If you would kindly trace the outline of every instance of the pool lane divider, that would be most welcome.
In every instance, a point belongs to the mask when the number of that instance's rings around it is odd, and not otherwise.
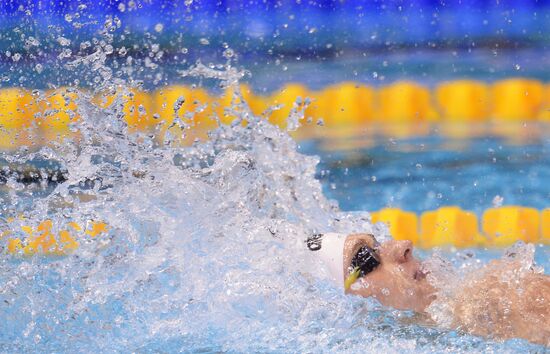
[[[99,221],[88,221],[85,226],[75,222],[69,222],[63,227],[54,229],[52,220],[44,220],[34,227],[28,224],[24,218],[19,218],[18,223],[18,227],[13,226],[15,219],[9,217],[6,222],[8,226],[0,230],[0,239],[4,254],[18,255],[26,257],[37,255],[54,256],[65,256],[75,251],[86,238],[97,238],[108,233],[109,228],[106,223]]]
[[[414,213],[395,208],[386,208],[371,213],[373,223],[381,222],[386,224],[391,235],[398,240],[411,240],[417,247],[428,249],[436,247],[474,248],[478,247],[499,248],[509,246],[520,240],[529,243],[538,243],[550,245],[550,207],[541,211],[533,208],[518,206],[504,206],[485,210],[482,216],[480,229],[477,216],[473,213],[456,206],[446,206],[435,210],[423,212],[419,217]]]
[[[175,140],[177,145],[188,145],[197,139],[207,139],[207,132],[217,126],[214,116],[219,117],[222,124],[229,124],[235,119],[233,110],[228,109],[241,100],[246,102],[254,114],[262,116],[282,128],[287,127],[287,118],[292,109],[305,111],[303,127],[293,134],[298,138],[309,138],[316,135],[330,135],[334,133],[341,137],[355,133],[362,128],[377,127],[377,133],[395,137],[404,137],[428,134],[433,124],[443,124],[440,133],[451,136],[469,136],[487,133],[481,126],[491,122],[490,134],[518,134],[517,125],[531,122],[550,123],[550,84],[527,78],[510,78],[490,84],[472,80],[460,80],[443,82],[431,88],[409,81],[402,81],[379,87],[374,87],[355,82],[345,82],[329,86],[319,90],[311,90],[300,83],[290,83],[270,94],[257,95],[246,83],[240,86],[241,97],[234,96],[234,88],[228,88],[223,94],[213,95],[203,88],[178,85],[167,86],[151,92],[118,88],[94,96],[91,101],[100,108],[112,108],[126,119],[129,133],[140,132],[152,133],[161,141],[170,130],[177,137],[179,127],[173,125],[176,113],[191,126],[186,136]],[[79,95],[90,95],[86,91],[75,88],[64,87],[45,91],[10,88],[0,89],[0,150],[11,150],[23,145],[33,147],[68,138],[78,139],[78,132],[70,124],[79,120],[82,113],[77,104]],[[123,102],[120,107],[114,102]],[[271,110],[275,106],[279,109]]]
[[[447,206],[435,210],[423,212],[419,217],[414,213],[395,208],[387,208],[371,213],[373,223],[385,223],[394,240],[411,240],[416,247],[430,249],[437,247],[478,248],[500,248],[509,246],[518,241],[550,245],[550,207],[540,212],[536,209],[518,206],[509,206],[487,209],[483,214],[480,231],[478,220],[475,214],[455,206]],[[32,227],[27,220],[21,218],[15,223],[15,218],[8,218],[3,229],[0,229],[0,248],[3,253],[23,257],[39,255],[46,256],[66,256],[76,251],[85,240],[103,237],[109,232],[109,227],[104,221],[88,221],[85,227],[75,222],[69,222],[63,226],[54,226],[52,220],[45,220]]]

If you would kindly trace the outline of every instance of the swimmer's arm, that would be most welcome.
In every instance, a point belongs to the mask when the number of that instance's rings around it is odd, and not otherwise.
[[[540,274],[530,273],[518,280],[503,281],[509,274],[505,272],[514,271],[514,267],[507,263],[496,262],[488,266],[489,270],[484,276],[477,279],[466,285],[456,300],[454,327],[473,334],[491,337],[498,339],[521,338],[526,339],[532,342],[550,346],[550,277]]]

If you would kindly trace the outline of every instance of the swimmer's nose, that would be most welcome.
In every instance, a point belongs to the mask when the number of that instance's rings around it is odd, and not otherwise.
[[[390,257],[391,261],[398,263],[405,263],[409,261],[413,258],[412,253],[413,249],[413,245],[411,241],[407,240],[393,240],[385,243],[385,248],[384,252],[386,256]]]

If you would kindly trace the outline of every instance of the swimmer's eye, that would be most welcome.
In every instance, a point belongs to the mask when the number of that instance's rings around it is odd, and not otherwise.
[[[362,277],[368,274],[376,269],[380,265],[380,261],[378,255],[375,250],[367,246],[362,246],[358,251],[352,260],[350,266],[350,272],[358,271],[358,277]]]

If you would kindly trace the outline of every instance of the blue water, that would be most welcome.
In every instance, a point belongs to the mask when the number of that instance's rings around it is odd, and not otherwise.
[[[415,212],[431,210],[448,205],[456,205],[479,214],[484,210],[493,206],[496,195],[503,198],[502,205],[519,205],[541,209],[550,207],[550,137],[515,144],[506,139],[493,137],[455,140],[437,135],[431,136],[399,140],[393,139],[381,139],[356,138],[356,142],[346,142],[353,147],[338,151],[338,141],[309,141],[301,144],[301,151],[310,154],[318,154],[322,157],[317,176],[322,181],[325,194],[338,201],[340,207],[345,210],[360,210],[375,211],[385,207],[396,207]]]

